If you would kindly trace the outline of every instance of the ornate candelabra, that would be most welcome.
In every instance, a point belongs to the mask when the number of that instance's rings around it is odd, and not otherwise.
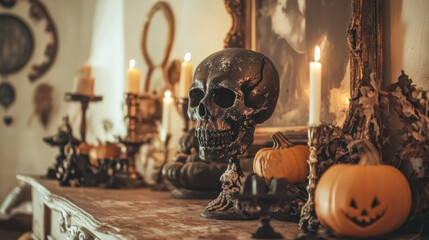
[[[138,94],[130,93],[124,94],[126,111],[125,119],[125,123],[127,128],[127,134],[125,138],[119,138],[119,142],[125,145],[126,149],[126,156],[128,160],[128,165],[127,170],[123,172],[117,173],[117,187],[131,188],[135,188],[142,187],[146,185],[141,175],[137,172],[136,167],[135,155],[139,150],[142,145],[148,141],[148,139],[144,139],[142,136],[138,135],[136,130],[137,124],[138,97]]]
[[[82,116],[81,115],[80,133],[82,142],[86,142],[86,112],[88,108],[89,102],[95,102],[100,101],[104,98],[101,96],[87,95],[72,93],[66,93],[65,98],[66,102],[76,101],[80,102],[81,106]]]
[[[310,153],[309,158],[307,161],[309,165],[308,185],[307,186],[308,199],[306,203],[302,208],[301,212],[301,216],[299,224],[301,229],[310,232],[316,232],[319,227],[319,221],[315,213],[314,195],[318,177],[316,173],[317,155],[317,146],[319,145],[318,138],[319,140],[318,134],[320,131],[320,125],[311,125],[308,129],[308,145],[310,149]]]

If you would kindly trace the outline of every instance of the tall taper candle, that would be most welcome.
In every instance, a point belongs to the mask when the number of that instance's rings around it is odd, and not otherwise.
[[[190,62],[191,56],[189,52],[185,54],[184,59],[184,60],[181,65],[180,77],[179,96],[180,97],[184,98],[188,98],[188,92],[190,87],[192,83],[193,73],[192,63]]]
[[[127,70],[127,80],[128,88],[127,92],[130,93],[135,93],[135,94],[139,93],[140,83],[140,69],[135,68],[135,60],[133,59],[131,59],[129,63],[130,64],[128,69]]]
[[[318,125],[322,122],[320,120],[321,104],[321,69],[322,67],[320,62],[318,62],[320,58],[320,50],[319,46],[316,46],[315,51],[315,61],[310,63],[310,90],[309,113],[309,125]]]
[[[171,110],[173,102],[173,98],[171,96],[171,92],[167,90],[166,92],[165,90],[163,101],[163,111],[161,129],[161,141],[164,142],[166,141],[167,136],[170,132],[170,128],[171,114]]]

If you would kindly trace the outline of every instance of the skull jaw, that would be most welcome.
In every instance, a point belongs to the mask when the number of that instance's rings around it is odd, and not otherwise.
[[[230,154],[227,154],[225,150],[226,149],[213,149],[206,147],[200,146],[199,149],[199,157],[203,160],[209,162],[227,162],[227,161],[230,156]]]
[[[248,146],[252,144],[254,139],[254,134],[255,126],[250,126],[248,127],[239,127],[237,139],[226,147],[220,148],[212,148],[205,146],[201,144],[199,146],[199,157],[205,161],[212,162],[225,162],[229,159],[233,158],[239,155],[241,155],[247,150]]]

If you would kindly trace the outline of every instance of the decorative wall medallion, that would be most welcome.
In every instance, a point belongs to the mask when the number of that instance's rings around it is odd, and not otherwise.
[[[141,49],[143,57],[148,69],[145,79],[145,83],[144,87],[143,92],[148,93],[149,91],[152,75],[156,67],[158,66],[162,69],[163,75],[165,80],[169,79],[168,67],[169,59],[173,44],[174,40],[175,32],[175,24],[174,15],[170,5],[168,3],[161,1],[152,6],[146,18],[143,28],[142,36],[141,41]],[[162,13],[166,20],[168,25],[168,32],[167,43],[165,51],[163,57],[162,62],[158,64],[153,62],[153,61],[149,54],[147,42],[148,42],[148,33],[150,24],[154,16],[159,10]],[[171,81],[165,81],[166,87],[169,88],[173,86],[169,86]]]
[[[0,73],[3,75],[11,73],[20,70],[29,60],[33,51],[34,46],[33,36],[27,24],[26,24],[16,16],[8,14],[1,14],[0,23]],[[44,54],[46,58],[40,63],[32,63],[31,71],[28,75],[31,82],[35,81],[46,73],[51,67],[56,58],[58,50],[58,34],[54,23],[46,7],[38,0],[27,0],[30,4],[29,13],[29,18],[41,26],[42,22],[46,22],[44,29],[46,34],[50,35],[51,41],[46,44]],[[18,2],[15,0],[0,0],[0,6],[9,9],[15,6]],[[13,61],[9,61],[11,57]],[[8,64],[4,64],[6,60]],[[9,65],[15,66],[13,68]]]
[[[36,43],[43,46],[36,46],[42,49],[45,57],[40,63],[32,63],[31,69],[27,77],[33,82],[45,74],[52,66],[56,58],[58,50],[58,36],[56,28],[48,11],[44,5],[40,0],[25,0],[20,1],[14,0],[0,0],[0,8],[3,8],[7,11],[0,13],[0,76],[5,77],[10,74],[20,71],[30,62]],[[8,83],[3,83],[0,94],[0,104],[5,108],[9,107],[13,102],[15,98],[15,89]],[[32,25],[28,23],[35,23],[40,27],[44,27],[44,32],[51,36],[46,44],[42,41],[36,41],[31,30]],[[15,7],[17,3],[25,3],[30,3],[25,5],[28,7],[28,16],[17,16],[6,12],[11,8]],[[36,113],[41,113],[40,118],[45,127],[48,122],[48,116],[50,112],[47,107],[42,109],[37,107]],[[3,121],[9,126],[12,122],[12,117],[6,116]],[[36,94],[35,98],[48,100],[51,97]],[[50,104],[46,104],[42,106],[47,106]],[[50,101],[43,101],[47,103]]]
[[[46,128],[48,125],[50,120],[50,116],[53,108],[53,99],[52,95],[53,91],[54,90],[52,86],[46,83],[42,83],[37,86],[33,96],[33,101],[34,111],[30,119],[31,120],[34,115],[36,116],[42,125]]]
[[[15,91],[12,85],[7,82],[2,82],[4,83],[0,83],[0,105],[1,105],[6,109],[14,102],[15,98]]]
[[[11,84],[7,82],[2,82],[4,83],[0,83],[0,105],[6,109],[14,102],[15,98],[15,90]],[[12,117],[8,116],[4,116],[3,120],[6,125],[8,125],[12,124],[13,120]]]
[[[54,23],[48,11],[44,5],[38,0],[29,0],[31,5],[30,12],[30,17],[34,19],[37,22],[45,19],[47,23],[46,22],[45,32],[51,35],[52,42],[46,45],[44,53],[47,58],[46,60],[39,64],[33,64],[32,71],[28,76],[31,82],[35,81],[47,72],[52,66],[56,58],[58,50],[58,36],[56,28]]]
[[[0,14],[0,74],[5,75],[18,71],[26,65],[30,59],[33,52],[34,46],[33,34],[25,22],[18,17],[13,15],[7,14]]]
[[[0,5],[1,5],[6,8],[11,8],[16,4],[17,0],[0,0]]]

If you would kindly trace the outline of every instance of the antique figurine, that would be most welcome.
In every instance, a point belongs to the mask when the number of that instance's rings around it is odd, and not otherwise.
[[[249,50],[237,48],[231,48],[214,53],[202,61],[196,69],[193,81],[189,91],[189,100],[188,115],[192,121],[197,121],[196,134],[199,144],[199,155],[201,159],[211,162],[220,162],[228,160],[228,168],[221,177],[222,191],[217,199],[213,200],[200,215],[204,217],[220,219],[242,219],[243,215],[239,214],[230,195],[240,191],[243,174],[237,156],[243,154],[249,145],[253,142],[255,126],[267,120],[272,114],[275,108],[279,94],[279,76],[272,62],[262,54]]]
[[[63,117],[61,126],[58,128],[58,132],[56,135],[49,137],[44,137],[43,139],[48,145],[53,146],[57,146],[61,152],[56,157],[56,162],[53,167],[48,168],[47,176],[52,179],[58,178],[57,174],[59,166],[63,165],[63,161],[65,161],[67,157],[65,151],[66,145],[70,144],[75,146],[79,145],[80,141],[73,137],[71,126],[70,127],[68,116]]]
[[[84,186],[96,186],[101,182],[105,182],[104,177],[106,171],[101,171],[106,167],[107,163],[102,166],[92,165],[89,160],[89,155],[90,147],[86,142],[81,142],[73,136],[71,125],[70,127],[68,116],[64,116],[61,126],[58,128],[58,132],[56,135],[49,137],[45,137],[43,140],[50,145],[59,147],[60,153],[56,158],[56,162],[53,167],[48,168],[47,177],[53,179],[57,179],[61,186],[77,185]]]

